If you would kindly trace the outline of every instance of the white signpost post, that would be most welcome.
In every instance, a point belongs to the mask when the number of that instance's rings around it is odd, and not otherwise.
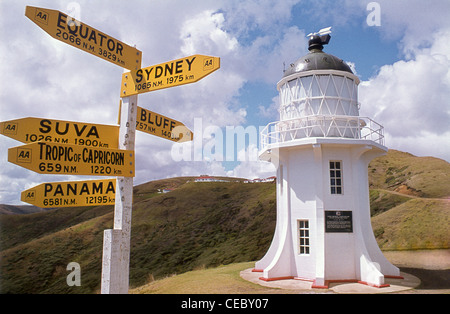
[[[114,215],[114,227],[104,231],[101,289],[101,294],[124,294],[128,293],[129,281],[129,265],[132,211],[133,191],[133,177],[118,177],[116,184],[116,193]],[[136,115],[138,95],[122,98],[119,134],[119,149],[135,150]]]
[[[117,126],[108,126],[57,120],[29,118],[0,122],[0,134],[7,136],[28,144],[8,150],[8,161],[40,173],[48,173],[86,175],[116,175],[114,220],[113,229],[104,230],[101,288],[101,294],[128,294],[131,227],[133,192],[133,178],[135,174],[135,140],[136,126],[139,125],[138,130],[174,141],[188,141],[193,139],[193,133],[180,122],[144,109],[137,106],[138,94],[175,86],[193,83],[199,80],[220,68],[220,58],[200,55],[196,55],[141,69],[142,52],[79,21],[59,11],[27,6],[25,14],[28,18],[54,38],[129,70],[122,75],[121,94],[121,106],[117,146],[114,142],[117,137]],[[71,185],[67,189],[70,199],[51,200],[55,207],[62,207],[66,204],[76,206],[78,195],[74,187],[81,182],[70,182],[64,185],[64,183],[46,184],[47,189],[58,189],[58,197],[64,194],[62,186]],[[104,164],[113,162],[109,156],[121,156],[121,167],[109,173],[93,172],[96,166],[95,161]],[[40,185],[31,190],[24,191],[23,200],[31,202],[41,201],[42,195],[37,193],[43,189]],[[100,198],[106,196],[97,191],[100,183],[91,181],[85,185],[94,187]],[[79,146],[94,146],[83,149]],[[85,152],[89,158],[83,158]],[[95,203],[85,205],[99,205]]]

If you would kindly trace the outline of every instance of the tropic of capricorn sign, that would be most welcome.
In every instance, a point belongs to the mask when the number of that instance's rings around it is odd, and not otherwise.
[[[134,156],[134,151],[120,150],[116,149],[94,148],[77,145],[62,144],[41,142],[33,143],[8,149],[8,161],[12,163],[41,174],[60,174],[83,175],[106,176],[111,176],[134,177],[135,173]]]

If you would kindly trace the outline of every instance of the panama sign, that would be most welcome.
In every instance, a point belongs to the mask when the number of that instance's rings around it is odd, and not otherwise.
[[[106,179],[104,180],[72,181],[62,182],[43,183],[27,190],[23,191],[21,194],[21,201],[34,205],[41,208],[65,207],[84,206],[115,205],[115,199],[116,179]]]

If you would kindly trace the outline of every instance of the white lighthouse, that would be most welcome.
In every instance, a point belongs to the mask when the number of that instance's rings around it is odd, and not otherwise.
[[[378,287],[384,287],[384,277],[400,277],[399,269],[390,263],[384,256],[378,246],[371,228],[368,177],[368,164],[374,158],[385,154],[387,149],[384,145],[383,127],[369,118],[359,116],[358,88],[359,80],[344,61],[332,55],[323,52],[323,46],[330,41],[330,28],[309,35],[309,53],[290,65],[277,85],[280,99],[280,121],[271,123],[261,132],[261,144],[260,159],[270,161],[277,167],[277,219],[275,233],[270,247],[265,256],[255,264],[255,271],[263,272],[260,279],[268,281],[292,278],[313,281],[313,287],[327,287],[330,282],[355,281]]]

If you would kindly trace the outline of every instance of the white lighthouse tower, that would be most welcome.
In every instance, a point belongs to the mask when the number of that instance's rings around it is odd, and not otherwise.
[[[387,149],[384,145],[383,127],[369,118],[359,116],[358,88],[359,80],[344,61],[322,51],[324,45],[329,43],[331,27],[309,35],[309,53],[290,65],[277,85],[280,97],[280,121],[270,123],[261,133],[261,144],[260,159],[270,161],[277,167],[277,219],[275,233],[270,247],[265,256],[255,264],[255,271],[262,272],[262,280],[276,280],[292,278],[313,281],[313,287],[327,287],[329,282],[354,281],[383,288],[385,277],[401,278],[398,268],[392,265],[384,256],[378,246],[371,228],[368,177],[368,164],[374,158],[385,154]]]

